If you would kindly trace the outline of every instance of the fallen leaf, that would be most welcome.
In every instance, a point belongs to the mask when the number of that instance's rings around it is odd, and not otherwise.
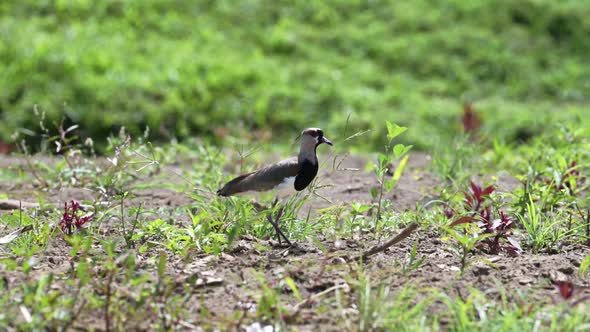
[[[213,286],[221,285],[223,283],[223,279],[221,278],[214,278],[208,277],[204,278],[198,278],[195,284],[196,287]]]
[[[15,239],[20,235],[27,232],[31,231],[34,227],[32,225],[28,225],[26,226],[21,228],[1,238],[0,239],[0,244],[7,244],[11,242]]]
[[[27,323],[31,323],[33,321],[32,316],[29,310],[23,305],[19,306],[21,313],[22,314],[24,319]]]

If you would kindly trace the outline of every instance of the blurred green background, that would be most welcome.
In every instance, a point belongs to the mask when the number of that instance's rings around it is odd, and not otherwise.
[[[385,119],[411,127],[404,139],[422,149],[430,149],[438,142],[449,142],[461,129],[462,103],[472,101],[483,119],[482,134],[510,143],[544,131],[549,127],[572,124],[588,125],[590,78],[590,1],[579,0],[559,1],[548,0],[412,1],[378,0],[293,1],[253,0],[223,1],[105,0],[17,0],[0,2],[0,139],[7,140],[18,127],[38,131],[39,116],[34,115],[34,105],[46,114],[48,123],[56,124],[65,116],[68,123],[80,124],[80,134],[101,142],[122,126],[138,136],[149,125],[151,139],[206,137],[219,141],[227,129],[237,133],[253,129],[271,132],[273,140],[298,133],[303,127],[318,126],[337,137],[359,130],[373,129],[361,142],[371,149],[381,147]]]

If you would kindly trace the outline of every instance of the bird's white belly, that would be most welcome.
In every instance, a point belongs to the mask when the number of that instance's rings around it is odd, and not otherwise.
[[[280,183],[271,189],[274,193],[280,197],[292,195],[296,193],[294,186],[295,176],[291,177],[287,177]],[[251,191],[247,191],[239,193],[236,195],[245,196],[253,196],[257,197],[262,193],[259,191],[249,190]]]
[[[295,192],[294,184],[296,176],[291,176],[293,177],[288,177],[284,179],[281,183],[277,185],[274,189],[282,193]]]

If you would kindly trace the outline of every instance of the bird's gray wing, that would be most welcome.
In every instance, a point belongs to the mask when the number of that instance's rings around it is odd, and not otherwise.
[[[254,172],[242,175],[232,180],[223,186],[217,193],[222,196],[228,196],[243,192],[252,191],[264,191],[271,190],[284,181],[285,178],[298,176],[299,168],[297,158],[291,158],[265,167]]]

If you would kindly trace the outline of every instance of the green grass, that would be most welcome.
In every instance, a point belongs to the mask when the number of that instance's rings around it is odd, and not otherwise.
[[[303,312],[326,315],[335,324],[354,331],[443,329],[460,331],[534,329],[560,331],[589,325],[586,302],[545,299],[533,306],[527,305],[529,295],[498,286],[493,290],[503,292],[500,298],[487,294],[487,289],[472,289],[467,293],[454,293],[475,262],[493,265],[478,245],[485,238],[477,226],[448,229],[447,206],[459,211],[470,174],[493,174],[503,168],[524,181],[515,192],[493,193],[488,200],[492,208],[516,216],[514,229],[526,255],[559,251],[564,244],[588,243],[588,200],[585,176],[588,170],[588,140],[584,131],[562,130],[562,135],[534,138],[528,145],[488,147],[456,139],[462,150],[472,152],[459,156],[443,149],[439,154],[455,168],[433,166],[442,181],[438,192],[439,198],[425,205],[418,203],[414,211],[396,212],[391,201],[368,203],[353,202],[325,209],[318,215],[299,217],[297,212],[317,188],[301,193],[290,202],[280,227],[291,240],[313,246],[326,257],[333,255],[328,249],[331,243],[345,239],[380,241],[412,222],[418,222],[422,229],[434,233],[445,251],[456,253],[453,264],[461,268],[445,288],[420,287],[414,282],[426,264],[437,263],[419,252],[424,243],[416,241],[405,258],[396,259],[390,270],[373,270],[371,262],[347,268],[338,283],[305,296],[306,286],[297,277],[301,262],[288,256],[282,259],[290,264],[286,272],[272,272],[262,265],[242,270],[248,297],[256,307],[246,315],[240,308],[221,319],[199,290],[204,277],[198,272],[179,282],[177,272],[206,255],[222,258],[250,242],[256,256],[278,251],[267,240],[275,236],[265,217],[271,210],[256,212],[249,199],[241,198],[219,198],[212,193],[227,177],[222,167],[239,154],[227,155],[199,142],[160,146],[119,136],[111,138],[106,161],[78,154],[84,145],[67,145],[59,159],[26,163],[19,172],[9,169],[0,173],[18,183],[30,183],[37,176],[38,191],[52,191],[68,188],[86,188],[97,195],[95,200],[82,201],[95,216],[86,230],[75,230],[72,236],[65,236],[57,224],[64,210],[39,199],[42,207],[0,216],[4,233],[30,224],[33,228],[8,244],[0,246],[0,265],[10,278],[18,277],[21,282],[0,283],[5,290],[0,297],[0,303],[6,310],[0,316],[0,327],[24,330],[52,329],[62,326],[77,326],[91,320],[94,328],[124,329],[132,326],[163,330],[201,324],[210,328],[234,328],[255,322],[291,329],[305,322]],[[168,188],[192,199],[183,207],[154,206],[132,193],[148,188]],[[72,263],[66,270],[36,273],[38,261],[48,250]],[[270,151],[256,148],[241,167],[237,162],[233,169],[250,169]],[[584,279],[589,261],[586,257],[575,274]],[[571,175],[570,160],[578,162],[579,177]],[[262,203],[271,203],[272,197],[263,195]],[[338,270],[333,263],[321,269]],[[388,158],[400,158],[390,151]],[[460,163],[452,162],[452,158],[462,158]],[[315,259],[310,267],[319,268]],[[225,279],[230,275],[214,275]]]
[[[587,286],[589,255],[572,264],[576,290],[572,299],[563,299],[556,291],[540,299],[534,293],[552,286],[548,279],[515,290],[497,280],[468,284],[480,263],[496,271],[487,246],[496,234],[484,234],[476,223],[449,227],[454,220],[479,214],[464,203],[471,179],[481,186],[502,185],[501,176],[517,182],[512,191],[495,191],[484,200],[494,217],[502,211],[513,218],[512,230],[526,257],[545,257],[590,245],[590,197],[588,193],[590,162],[589,100],[590,6],[582,1],[384,1],[208,1],[63,1],[0,2],[0,142],[16,141],[20,166],[0,167],[0,200],[15,198],[38,203],[40,207],[0,214],[0,237],[26,226],[28,230],[0,248],[0,330],[136,329],[240,329],[255,323],[294,331],[303,324],[327,324],[352,331],[400,330],[499,331],[528,330],[565,331],[589,327],[588,305],[580,286]],[[374,175],[373,202],[349,201],[307,214],[301,207],[330,183],[316,183],[290,201],[280,227],[291,240],[317,251],[312,258],[275,248],[274,230],[265,219],[279,207],[269,208],[274,196],[261,195],[261,212],[245,197],[218,198],[213,192],[231,176],[295,151],[292,138],[306,126],[320,126],[335,143],[334,150],[320,152],[325,170],[347,154],[380,152],[366,161]],[[341,264],[340,254],[358,254],[414,222],[429,236],[384,253],[385,260]],[[426,170],[439,179],[427,198],[405,212],[380,194],[398,190],[398,179],[422,175]],[[82,203],[93,218],[86,228],[67,237],[59,227],[64,208],[51,202],[68,199],[69,190],[87,193]],[[449,257],[448,284],[435,287],[421,279],[423,272],[441,263],[421,251],[433,243]],[[473,101],[483,125],[471,138],[462,133],[460,117],[464,101]],[[428,152],[432,160],[425,171],[403,172],[409,147]],[[167,203],[156,196],[140,196],[146,189],[169,190],[186,201],[181,205]],[[222,286],[206,286],[210,279],[222,278]],[[65,140],[57,131],[64,116]],[[223,313],[217,305],[235,304]],[[57,154],[49,158],[34,151]],[[397,169],[388,175],[392,162]]]
[[[433,149],[438,141],[448,145],[460,129],[458,118],[463,101],[472,100],[483,115],[484,135],[510,144],[549,130],[547,124],[586,123],[590,68],[587,63],[590,5],[580,1],[481,1],[473,4],[462,1],[420,1],[409,3],[385,0],[366,2],[343,0],[328,4],[321,1],[287,2],[252,0],[237,1],[106,1],[33,1],[7,2],[0,5],[0,71],[3,84],[0,95],[0,135],[5,141],[20,127],[38,132],[38,119],[32,112],[34,105],[46,114],[48,127],[57,126],[65,113],[67,123],[81,124],[81,136],[96,139],[99,150],[104,148],[105,138],[124,125],[137,137],[149,126],[151,139],[198,136],[218,139],[215,128],[229,128],[239,137],[252,128],[273,132],[275,137],[292,137],[306,126],[323,126],[327,133],[342,132],[351,113],[350,131],[373,129],[358,146],[380,149],[384,132],[381,119],[388,119],[410,128],[404,140],[420,149]]]

